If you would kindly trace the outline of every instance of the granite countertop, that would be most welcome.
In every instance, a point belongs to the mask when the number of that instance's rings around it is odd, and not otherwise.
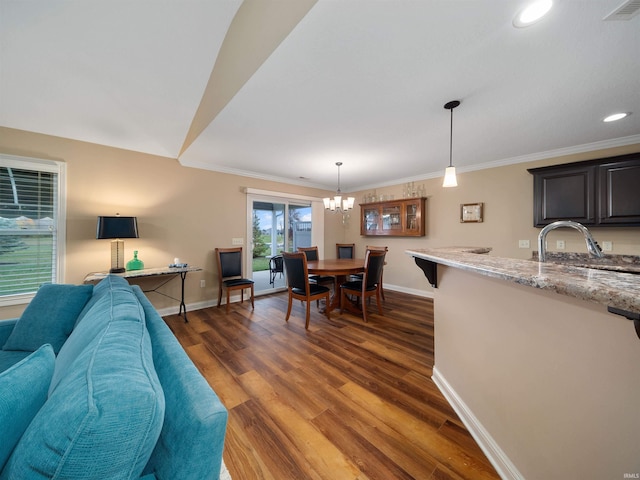
[[[541,263],[534,259],[528,260],[499,257],[488,255],[492,248],[478,247],[446,247],[441,248],[406,250],[408,255],[441,264],[480,274],[593,302],[631,312],[640,313],[640,275],[611,270],[612,268],[640,272],[640,257],[609,255],[603,260],[586,262],[584,257],[565,258],[555,255],[552,261]],[[592,268],[587,268],[577,265],[588,265]]]

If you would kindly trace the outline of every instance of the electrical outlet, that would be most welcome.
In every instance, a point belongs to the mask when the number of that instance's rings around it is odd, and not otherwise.
[[[556,244],[556,248],[560,250],[566,249],[565,248],[565,241],[563,240],[557,240]]]
[[[203,279],[201,280],[200,281],[200,287],[203,288],[205,287],[206,283],[204,279]]]
[[[232,238],[232,245],[243,245],[244,243],[244,239],[240,237],[241,238]]]
[[[521,248],[530,248],[530,241],[528,240],[519,240],[518,247]]]
[[[612,251],[612,242],[610,241],[603,241],[602,244],[602,250],[605,251]]]

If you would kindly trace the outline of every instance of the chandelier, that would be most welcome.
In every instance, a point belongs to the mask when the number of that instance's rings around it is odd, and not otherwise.
[[[338,182],[337,187],[336,194],[333,198],[327,197],[323,199],[325,209],[333,211],[340,211],[345,212],[352,209],[355,201],[354,197],[349,197],[343,198],[341,193],[340,184],[340,167],[342,164],[342,162],[336,162],[335,164],[338,168]]]

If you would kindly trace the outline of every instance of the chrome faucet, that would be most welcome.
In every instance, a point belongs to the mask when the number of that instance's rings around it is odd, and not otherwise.
[[[577,222],[571,221],[556,221],[544,227],[540,232],[538,238],[538,258],[540,262],[546,262],[546,237],[549,231],[562,227],[568,227],[573,228],[579,231],[584,235],[588,252],[596,258],[600,258],[605,257],[600,248],[600,247],[594,239],[588,229],[583,225]]]

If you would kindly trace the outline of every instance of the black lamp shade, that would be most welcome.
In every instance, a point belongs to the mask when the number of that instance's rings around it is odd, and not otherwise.
[[[99,239],[135,238],[139,238],[137,224],[137,217],[110,216],[98,216],[96,238]]]

